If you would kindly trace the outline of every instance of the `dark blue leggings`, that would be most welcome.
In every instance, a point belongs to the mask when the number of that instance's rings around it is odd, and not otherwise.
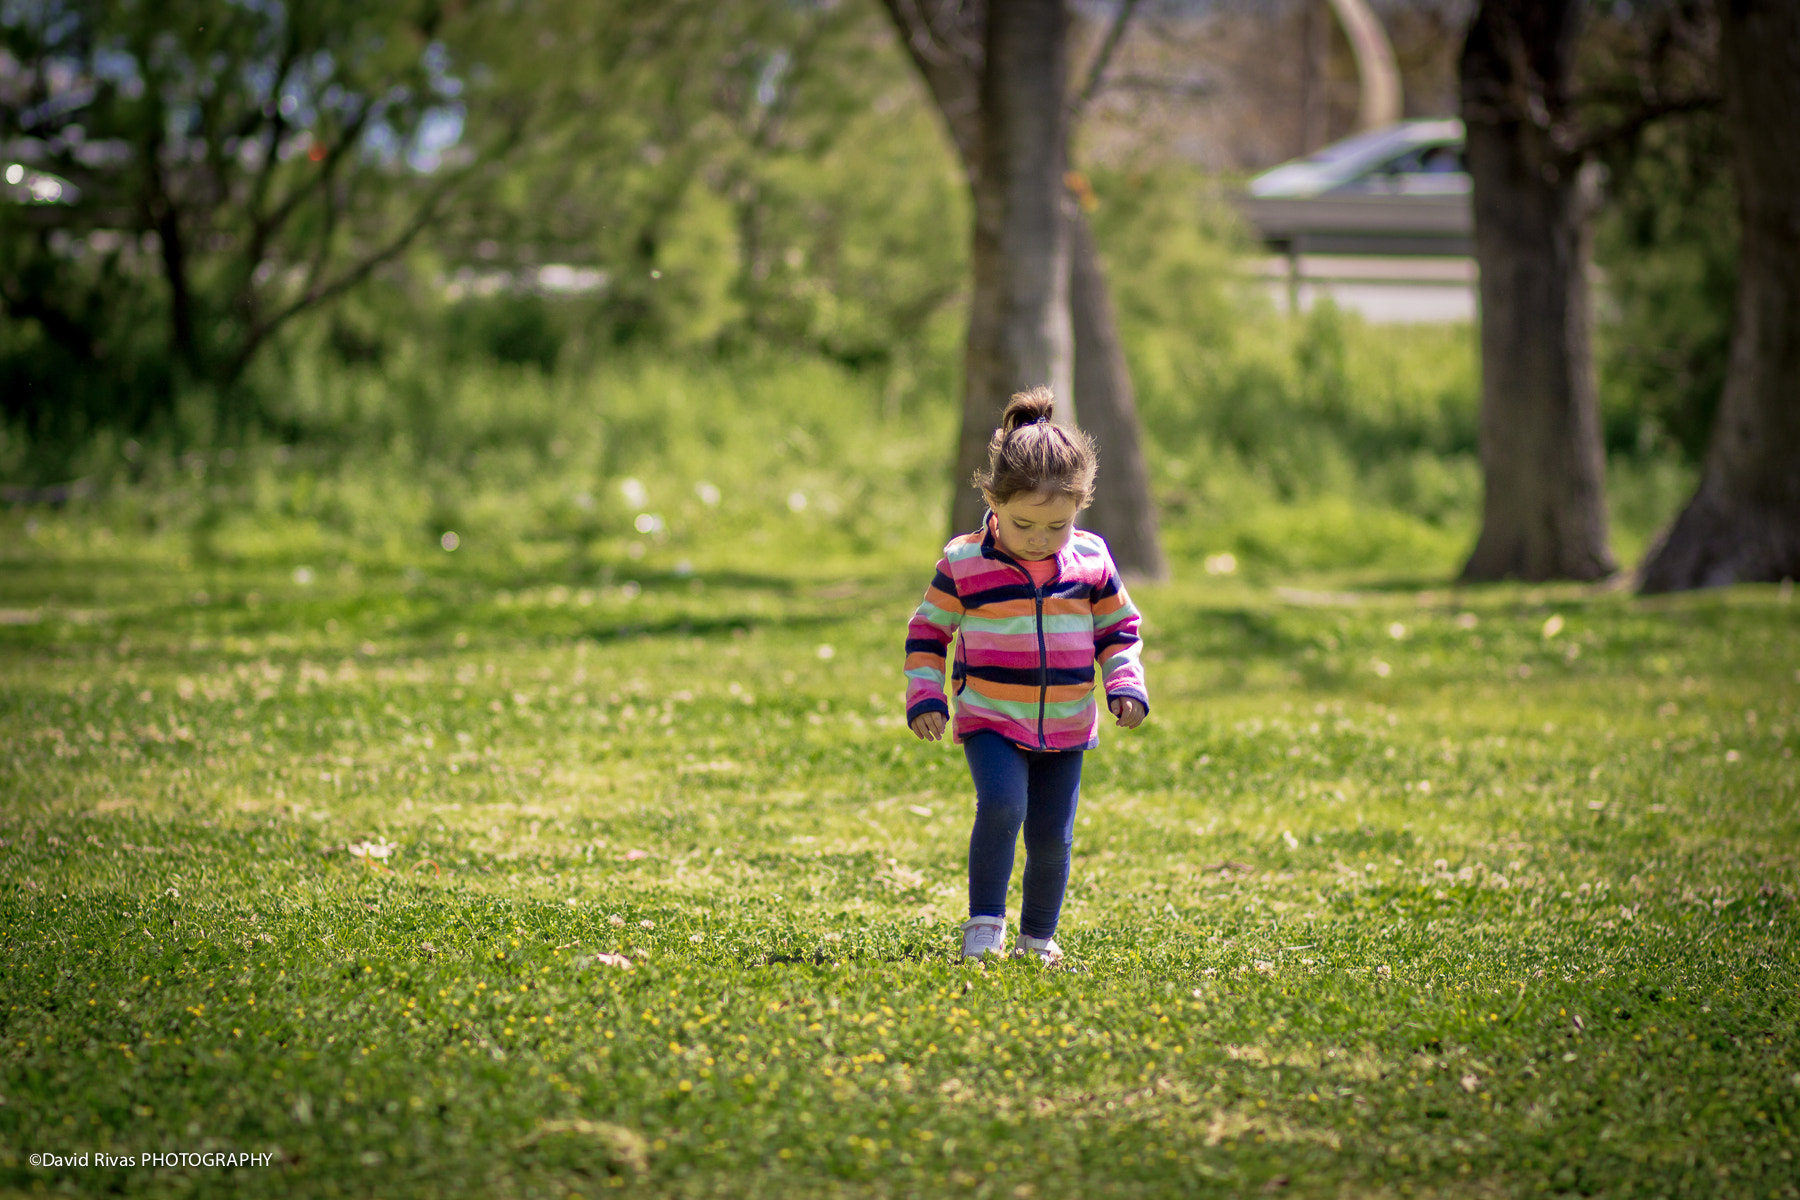
[[[1017,839],[1022,824],[1026,849],[1020,929],[1027,936],[1046,938],[1054,935],[1067,883],[1082,758],[1082,751],[1027,752],[996,733],[980,732],[966,739],[964,746],[976,789],[977,805],[969,852],[970,915],[1003,917]]]

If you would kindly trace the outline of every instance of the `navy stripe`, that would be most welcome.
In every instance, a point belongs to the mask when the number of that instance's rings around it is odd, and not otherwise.
[[[989,665],[969,665],[966,672],[969,677],[999,684],[1036,687],[1048,681],[1049,686],[1069,686],[1092,683],[1096,677],[1091,664],[1083,668],[1050,668],[1047,673],[1034,666],[1030,668],[1012,668]]]
[[[936,712],[949,717],[949,708],[947,702],[940,697],[933,697],[919,701],[908,709],[906,719],[908,724],[924,713]]]
[[[956,583],[950,575],[940,570],[934,573],[932,586],[952,596],[958,595]]]
[[[1034,601],[1038,594],[1030,585],[1019,583],[988,588],[962,597],[965,610],[973,610],[991,604],[1017,600]],[[1088,585],[1079,581],[1064,580],[1053,585],[1043,593],[1046,599],[1086,599],[1088,592]]]
[[[1121,630],[1113,630],[1095,639],[1095,650],[1097,658],[1106,649],[1113,646],[1126,646],[1139,643],[1141,639],[1138,635]]]
[[[905,645],[906,654],[919,653],[927,653],[940,657],[944,657],[946,653],[946,644],[940,640],[925,638],[918,639],[908,638]]]
[[[1022,582],[987,588],[962,597],[966,611],[987,605],[1014,600],[1032,600],[1036,594],[1029,585]]]

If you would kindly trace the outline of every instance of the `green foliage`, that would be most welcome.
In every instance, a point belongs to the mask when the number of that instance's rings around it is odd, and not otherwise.
[[[1373,326],[1324,302],[1299,319],[1279,316],[1244,269],[1246,236],[1223,201],[1193,172],[1161,170],[1097,174],[1093,184],[1101,203],[1093,219],[1114,292],[1172,553],[1190,559],[1228,550],[1254,568],[1281,571],[1342,567],[1449,572],[1473,534],[1480,484],[1475,452],[1478,383],[1473,332],[1465,326]]]
[[[1693,464],[1703,456],[1725,381],[1737,276],[1738,214],[1723,116],[1710,112],[1661,122],[1646,132],[1630,157],[1616,165],[1612,195],[1599,223],[1595,257],[1605,272],[1600,343],[1602,401],[1609,449],[1642,452],[1671,447]]]
[[[455,52],[476,18],[447,13],[434,4],[256,6],[206,0],[178,4],[11,5],[0,20],[10,65],[0,96],[0,135],[32,162],[74,178],[79,201],[10,214],[0,232],[0,300],[4,300],[3,369],[34,384],[8,396],[7,410],[45,441],[74,437],[100,424],[132,431],[180,414],[182,383],[212,403],[214,420],[245,422],[255,416],[253,399],[238,386],[245,368],[293,315],[326,302],[399,253],[430,221],[443,198],[487,152],[488,130],[469,131],[456,166],[443,153],[484,99],[483,74]],[[54,372],[56,354],[83,365],[64,380]],[[159,329],[160,347],[143,334]]]
[[[752,564],[773,540],[805,533],[822,559],[936,535],[947,498],[939,462],[955,413],[946,399],[921,400],[901,412],[889,404],[879,381],[824,361],[767,355],[679,365],[656,355],[614,355],[587,373],[497,363],[477,354],[444,362],[426,342],[391,346],[381,362],[345,366],[324,352],[301,352],[266,367],[283,375],[274,417],[297,435],[291,447],[257,441],[224,453],[175,455],[155,443],[136,465],[118,458],[90,465],[107,482],[98,512],[153,537],[188,544],[198,558],[218,563],[403,565],[440,557],[439,538],[451,530],[461,539],[457,558],[501,575],[557,562],[571,585],[629,571],[670,573],[711,553]]]
[[[571,262],[603,269],[608,282],[590,306],[595,342],[680,351],[774,346],[907,375],[926,372],[965,280],[967,191],[932,109],[883,16],[875,4],[799,5],[747,0],[730,4],[677,3],[622,10],[607,22],[566,13],[570,37],[594,49],[561,59],[544,85],[546,108],[506,187],[481,194],[455,236],[439,238],[436,251],[452,270],[470,261],[484,244],[502,267]]]
[[[953,748],[915,743],[900,728],[899,637],[934,551],[925,536],[893,553],[822,563],[811,530],[794,527],[730,570],[736,531],[719,529],[693,572],[570,586],[562,566],[496,568],[493,549],[297,575],[272,560],[203,561],[108,512],[0,516],[0,933],[8,952],[0,983],[0,1188],[157,1196],[1020,1196],[1535,1194],[1778,1196],[1791,1185],[1800,948],[1792,602],[1766,587],[1651,601],[1572,588],[1417,594],[1270,593],[1234,582],[1140,588],[1156,712],[1088,757],[1062,940],[1071,968],[953,966],[969,808],[967,773]],[[33,1167],[30,1153],[273,1153],[267,1168]]]
[[[71,459],[83,444],[106,431],[142,429],[170,408],[175,389],[165,332],[169,321],[167,302],[134,261],[138,256],[103,238],[97,246],[62,238],[32,221],[31,211],[0,203],[0,419],[12,426],[12,435],[37,448],[42,479],[66,478]],[[19,478],[17,466],[7,474]]]
[[[531,365],[546,373],[554,370],[567,337],[567,314],[534,292],[469,298],[447,305],[443,311],[441,335],[444,357],[451,362],[489,362],[512,366]],[[340,356],[350,364],[377,356],[346,354],[340,350]],[[339,337],[332,337],[333,349],[338,349]],[[335,335],[339,327],[335,322],[331,329]]]

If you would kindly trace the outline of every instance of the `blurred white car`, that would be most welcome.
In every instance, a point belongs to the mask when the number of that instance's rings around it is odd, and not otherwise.
[[[1253,178],[1238,205],[1268,247],[1286,254],[1467,255],[1472,234],[1471,187],[1463,156],[1464,132],[1460,120],[1443,119],[1408,121],[1341,140],[1309,156],[1280,165]]]
[[[1309,198],[1330,195],[1427,195],[1466,194],[1471,188],[1463,157],[1464,128],[1458,119],[1408,121],[1338,141],[1303,159],[1294,160],[1256,176],[1249,184],[1250,195],[1259,197]]]

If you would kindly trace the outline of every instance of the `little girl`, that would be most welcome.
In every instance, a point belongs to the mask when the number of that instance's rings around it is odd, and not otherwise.
[[[951,736],[965,748],[976,791],[976,813],[969,851],[969,919],[962,925],[964,959],[1004,953],[1006,894],[1021,824],[1026,846],[1020,933],[1011,952],[1055,963],[1063,953],[1053,938],[1068,877],[1082,754],[1098,744],[1099,710],[1093,695],[1096,662],[1116,724],[1134,729],[1149,709],[1140,663],[1139,619],[1101,537],[1075,528],[1074,517],[1092,500],[1097,454],[1087,434],[1051,423],[1053,396],[1046,387],[1014,395],[989,443],[989,466],[974,477],[990,509],[982,528],[951,540],[907,632],[907,723],[921,740],[941,739],[950,716],[944,688],[946,651],[958,640],[951,687],[958,700]]]

